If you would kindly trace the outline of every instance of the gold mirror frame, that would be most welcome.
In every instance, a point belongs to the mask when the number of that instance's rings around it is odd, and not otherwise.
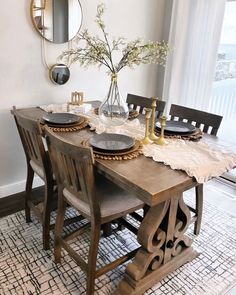
[[[60,85],[64,85],[69,80],[70,76],[70,71],[68,67],[64,64],[55,64],[50,68],[49,73],[50,80],[55,84]]]
[[[38,33],[49,42],[60,44],[65,43],[73,39],[80,29],[82,24],[83,15],[82,14],[82,8],[79,0],[31,0],[31,18],[34,26]],[[73,12],[74,17],[71,16]]]

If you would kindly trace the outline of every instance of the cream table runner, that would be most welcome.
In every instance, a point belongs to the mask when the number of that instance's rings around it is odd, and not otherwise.
[[[166,139],[167,145],[161,146],[154,144],[143,145],[143,152],[146,157],[150,157],[155,161],[165,163],[163,164],[168,165],[173,169],[184,170],[190,177],[195,177],[198,183],[203,183],[214,177],[220,176],[225,172],[230,170],[236,167],[236,146],[223,146],[217,145],[217,147],[213,146],[203,138],[197,142],[189,141],[178,139]],[[84,115],[88,118],[91,129],[100,134],[104,132],[125,134],[139,140],[144,137],[145,130],[145,126],[138,121],[138,118],[131,121],[127,121],[124,125],[116,127],[107,127],[100,121],[98,116],[92,110]],[[52,110],[52,105],[50,105],[50,110]]]
[[[217,148],[212,146],[203,139],[197,142],[178,139],[166,139],[167,145],[161,146],[154,144],[143,145],[143,152],[146,157],[150,157],[155,161],[164,163],[174,169],[184,170],[189,176],[196,178],[197,182],[203,183],[209,180],[210,178],[219,176],[236,166],[236,143],[233,152],[232,148],[221,146]],[[124,134],[132,137],[136,139],[143,139],[145,131],[145,126],[138,121],[138,118],[131,121],[127,121],[124,125],[117,127],[107,127],[100,121],[98,116],[92,111],[85,115],[89,118],[91,129],[94,129],[98,133],[107,132]]]

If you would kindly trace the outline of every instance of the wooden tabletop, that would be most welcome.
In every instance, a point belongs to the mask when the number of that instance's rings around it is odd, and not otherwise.
[[[125,189],[136,194],[142,200],[149,205],[152,206],[161,202],[171,197],[172,194],[182,192],[197,185],[196,181],[192,178],[188,176],[185,172],[177,170],[173,170],[164,164],[155,162],[150,158],[143,156],[138,156],[140,157],[130,160],[117,161],[96,159],[95,164],[97,170],[111,180],[118,184]],[[72,132],[59,132],[58,135],[70,141],[75,144],[80,144],[82,139],[86,139],[94,135],[94,132],[90,131],[89,127],[88,127],[80,131]],[[24,115],[31,118],[40,120],[45,113],[46,112],[39,108],[28,108],[20,110]]]

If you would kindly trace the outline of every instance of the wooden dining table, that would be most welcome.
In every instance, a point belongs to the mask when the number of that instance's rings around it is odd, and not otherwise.
[[[142,221],[138,230],[137,239],[141,246],[133,260],[127,265],[124,277],[119,284],[114,294],[125,295],[143,294],[149,288],[155,284],[167,275],[184,264],[194,259],[198,254],[192,247],[193,239],[185,234],[191,223],[191,214],[189,209],[183,198],[183,192],[198,185],[195,179],[189,176],[183,171],[171,169],[169,166],[154,161],[150,158],[140,155],[139,157],[129,160],[116,161],[112,160],[96,159],[95,164],[97,171],[126,190],[135,195],[145,203],[148,207],[145,217]],[[87,139],[94,135],[94,131],[91,131],[89,126],[79,131],[73,132],[58,132],[59,136],[76,144],[80,145],[82,140]],[[20,110],[25,116],[40,120],[45,113],[42,109],[34,107]],[[206,136],[208,140],[216,144],[220,140],[215,136]]]

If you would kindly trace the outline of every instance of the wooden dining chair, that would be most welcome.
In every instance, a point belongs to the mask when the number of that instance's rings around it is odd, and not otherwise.
[[[26,222],[31,222],[31,209],[35,214],[39,220],[42,224],[43,230],[43,249],[50,249],[50,220],[51,212],[53,208],[55,184],[55,180],[54,180],[50,161],[48,153],[46,152],[41,134],[39,123],[36,121],[23,116],[19,110],[14,106],[11,112],[13,114],[23,147],[25,153],[27,165],[27,176],[25,194],[25,210]],[[32,198],[32,185],[35,174],[39,176],[44,182],[44,195],[43,199],[41,203],[35,204],[35,202]]]
[[[169,114],[171,120],[183,121],[188,122],[194,125],[199,128],[205,133],[211,134],[216,136],[221,123],[223,117],[219,115],[214,114],[186,107],[174,104],[172,104],[170,110]],[[199,234],[201,226],[203,206],[203,184],[198,184],[195,189],[196,197],[196,203],[195,208],[189,206],[190,210],[195,214],[193,218],[194,222],[194,234],[197,235]]]
[[[207,112],[194,109],[174,104],[172,104],[169,113],[171,117],[171,120],[185,121],[190,123],[201,129],[204,133],[207,133],[213,135],[217,135],[217,133],[221,123],[223,117],[222,116]]]
[[[132,109],[137,110],[138,110],[140,114],[144,114],[144,108],[151,108],[152,102],[152,98],[148,97],[145,97],[133,94],[128,93],[126,101],[129,107],[132,107]],[[160,118],[162,116],[165,106],[166,102],[157,99],[156,104],[156,114],[157,118]]]
[[[55,263],[61,262],[61,248],[64,248],[68,253],[85,272],[87,275],[87,294],[90,295],[94,294],[95,280],[98,277],[131,258],[135,255],[136,251],[130,252],[126,255],[97,270],[96,265],[100,235],[101,225],[112,221],[143,207],[144,204],[135,196],[125,191],[95,171],[93,153],[91,148],[75,145],[58,136],[46,127],[45,133],[54,172],[57,180],[59,193],[58,197],[59,201],[55,231],[55,249],[54,247]],[[69,204],[77,210],[88,221],[91,228],[90,237],[90,245],[87,263],[67,242],[76,236],[76,232],[81,233],[87,226],[82,227],[64,238],[62,236],[63,227],[66,204]]]

